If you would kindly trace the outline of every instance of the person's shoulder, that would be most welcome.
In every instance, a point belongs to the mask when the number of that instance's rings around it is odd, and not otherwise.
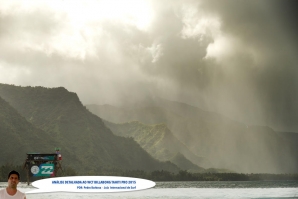
[[[6,188],[2,188],[4,189],[0,189],[0,199],[2,195],[2,198],[4,196],[6,192]]]
[[[25,193],[24,193],[18,189],[17,192],[20,196],[21,195],[25,196]]]

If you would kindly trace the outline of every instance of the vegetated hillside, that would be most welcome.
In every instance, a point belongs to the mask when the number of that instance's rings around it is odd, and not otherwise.
[[[105,121],[103,122],[111,129],[114,134],[125,137],[132,137],[144,149],[151,155],[155,158],[162,161],[167,161],[172,159],[177,153],[182,154],[189,160],[197,164],[195,170],[199,171],[205,170],[203,168],[198,166],[206,160],[195,155],[182,143],[174,136],[172,134],[165,124],[146,125],[137,121],[133,121],[131,122],[118,124]],[[175,163],[177,165],[181,168],[187,170],[191,168],[186,167],[182,167]]]
[[[136,120],[146,124],[165,123],[171,132],[197,156],[206,158],[212,163],[208,164],[200,164],[205,168],[213,167],[218,168],[223,168],[234,171],[249,173],[289,173],[298,172],[298,164],[297,151],[295,145],[298,145],[297,141],[291,141],[287,136],[283,136],[268,127],[256,126],[250,126],[237,122],[218,114],[204,111],[200,109],[186,104],[164,100],[156,100],[148,105],[140,103],[135,106],[120,107],[120,108],[108,105],[91,105],[86,107],[91,111],[106,120],[116,123],[130,122]],[[287,134],[291,137],[293,135]]]
[[[41,130],[35,127],[30,123],[22,116],[12,107],[4,100],[0,96],[0,135],[1,139],[0,150],[0,165],[9,164],[13,164],[20,165],[24,163],[26,158],[26,153],[38,152],[41,153],[53,153],[55,148],[57,144],[50,136]]]
[[[197,173],[201,172],[205,172],[206,170],[201,167],[200,167],[195,164],[194,164],[186,158],[185,157],[184,155],[178,152],[178,153],[173,156],[170,160],[172,162],[177,165],[184,170],[188,171],[189,172]],[[216,173],[216,168],[215,171]]]
[[[153,158],[145,151],[132,139],[116,136],[107,128],[99,117],[89,112],[81,103],[78,97],[75,93],[69,92],[64,88],[52,88],[52,89],[40,87],[21,87],[10,85],[0,84],[0,96],[10,103],[18,112],[34,125],[52,136],[57,141],[58,145],[62,148],[61,152],[68,151],[72,153],[79,161],[79,166],[74,159],[64,155],[63,158],[63,164],[77,169],[80,174],[93,174],[101,171],[107,168],[115,168],[135,170],[136,169],[147,170],[157,170],[162,169],[172,171],[178,171],[178,167],[171,163],[159,162]]]

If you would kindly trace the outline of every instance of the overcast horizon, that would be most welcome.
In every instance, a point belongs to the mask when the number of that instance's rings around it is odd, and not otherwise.
[[[0,0],[0,83],[28,86],[63,87],[72,92],[76,92],[83,104],[105,104],[118,105],[153,97],[158,97],[190,104],[209,111],[214,111],[247,124],[265,125],[281,131],[298,131],[298,70],[297,66],[298,34],[296,4],[294,0],[265,0],[261,1],[255,0],[246,1],[240,0],[175,0],[136,0],[44,1],[37,0],[27,1],[16,1]]]

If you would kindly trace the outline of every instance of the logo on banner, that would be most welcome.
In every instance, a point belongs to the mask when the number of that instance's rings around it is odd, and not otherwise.
[[[49,176],[53,175],[54,171],[54,164],[41,164],[38,166],[35,165],[31,167],[31,173],[35,176]]]

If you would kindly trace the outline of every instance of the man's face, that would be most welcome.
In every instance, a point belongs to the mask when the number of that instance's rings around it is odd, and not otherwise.
[[[8,180],[8,187],[12,188],[16,188],[18,183],[19,183],[19,180],[17,175],[15,174],[11,174]]]

